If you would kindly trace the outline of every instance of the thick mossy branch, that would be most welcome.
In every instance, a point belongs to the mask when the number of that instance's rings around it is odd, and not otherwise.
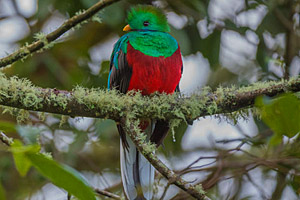
[[[137,118],[166,119],[170,120],[177,119],[190,121],[202,116],[224,113],[234,112],[240,109],[249,107],[253,105],[255,98],[261,95],[274,96],[286,92],[296,92],[300,91],[300,78],[292,79],[288,81],[257,83],[252,85],[239,88],[220,88],[213,92],[206,88],[203,89],[201,93],[186,98],[180,97],[176,94],[172,95],[154,95],[151,97],[144,97],[138,93],[123,95],[114,90],[108,91],[94,88],[88,89],[81,87],[75,87],[72,91],[68,91],[53,89],[45,89],[33,86],[31,82],[25,79],[20,79],[16,77],[7,78],[5,75],[0,73],[0,105],[27,110],[53,113],[72,116],[76,116],[100,118],[109,118],[118,121],[125,116],[133,116]]]
[[[203,190],[201,185],[193,185],[185,181],[171,170],[163,163],[160,161],[154,152],[155,150],[155,145],[145,141],[145,138],[139,127],[139,120],[135,119],[130,116],[127,116],[121,120],[121,122],[122,126],[125,131],[130,137],[135,144],[138,149],[145,157],[156,169],[158,171],[172,184],[174,184],[180,188],[188,193],[195,198],[200,200],[209,199],[209,198],[205,196],[205,191]]]
[[[105,7],[115,2],[119,1],[121,0],[102,0],[95,4],[87,10],[79,13],[71,18],[67,20],[58,28],[52,32],[46,35],[40,33],[36,34],[36,39],[38,40],[31,44],[26,45],[15,52],[1,59],[0,60],[0,68],[11,64],[17,61],[25,58],[29,55],[36,52],[52,47],[55,40],[71,29],[75,27],[79,27],[78,25],[82,24],[83,23],[87,20],[91,18],[92,21],[99,21],[98,17],[93,17],[96,13]]]

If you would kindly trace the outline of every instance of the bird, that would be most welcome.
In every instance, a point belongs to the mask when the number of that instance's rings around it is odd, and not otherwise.
[[[110,67],[108,79],[108,90],[114,89],[124,94],[130,91],[137,91],[146,96],[156,93],[174,94],[175,90],[179,92],[179,84],[182,74],[183,68],[182,57],[179,45],[175,38],[169,34],[170,30],[166,16],[160,8],[150,5],[138,5],[131,8],[128,13],[127,18],[128,24],[124,27],[123,31],[127,32],[115,43],[110,60]],[[121,125],[116,125],[120,136],[120,155],[121,175],[125,197],[130,200],[145,200],[152,199],[153,195],[154,171],[153,167],[137,149],[131,140],[125,133]],[[148,139],[158,147],[161,145],[169,129],[169,122],[164,120],[145,120],[140,122],[140,127],[148,137]]]

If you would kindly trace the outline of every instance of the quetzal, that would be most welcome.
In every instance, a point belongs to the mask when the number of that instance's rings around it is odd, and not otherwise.
[[[133,8],[129,11],[127,19],[128,23],[123,30],[129,32],[120,38],[114,46],[110,62],[110,71],[108,81],[108,89],[116,89],[123,93],[133,90],[140,91],[142,95],[149,95],[156,92],[171,94],[177,89],[179,89],[178,85],[181,78],[182,70],[182,61],[180,48],[176,40],[168,33],[170,29],[165,14],[158,8],[147,5],[140,5]],[[152,188],[154,180],[154,169],[148,161],[139,153],[129,137],[125,133],[121,126],[117,126],[121,139],[120,145],[121,171],[123,187],[127,199],[152,199],[153,193]],[[140,126],[147,135],[150,140],[158,146],[161,144],[169,129],[169,125],[167,121],[159,120],[154,122],[144,120]]]

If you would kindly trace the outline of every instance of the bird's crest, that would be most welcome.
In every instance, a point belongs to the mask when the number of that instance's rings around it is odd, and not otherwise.
[[[168,24],[166,15],[163,12],[160,8],[148,5],[139,5],[132,8],[131,9],[128,14],[127,20],[132,29],[137,29],[154,30],[166,32],[169,32],[170,29]],[[144,26],[144,22],[148,22],[149,24],[148,26]]]

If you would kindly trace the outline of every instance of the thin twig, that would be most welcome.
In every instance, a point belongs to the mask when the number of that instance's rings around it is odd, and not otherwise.
[[[0,139],[5,145],[10,146],[12,145],[13,141],[13,139],[8,137],[9,136],[7,136],[2,132],[0,130]]]
[[[245,172],[245,175],[249,181],[260,193],[261,199],[269,199],[265,193],[264,188],[263,188],[256,183],[254,181],[248,171],[246,174]]]
[[[19,60],[24,58],[30,54],[34,53],[43,48],[45,45],[54,41],[72,28],[84,21],[90,18],[94,15],[99,11],[105,7],[120,0],[102,0],[95,4],[87,10],[83,12],[80,14],[76,15],[71,18],[67,20],[58,28],[45,36],[46,41],[44,40],[40,40],[36,41],[29,45],[25,47],[20,49],[13,53],[1,59],[0,60],[0,68],[11,64]],[[23,50],[26,49],[25,51]]]
[[[164,191],[160,199],[161,200],[163,200],[164,199],[167,192],[171,184],[170,183],[169,181],[168,183],[164,189]]]
[[[95,192],[100,195],[102,195],[108,197],[112,199],[121,200],[122,198],[121,197],[117,195],[112,193],[105,190],[95,189]]]

